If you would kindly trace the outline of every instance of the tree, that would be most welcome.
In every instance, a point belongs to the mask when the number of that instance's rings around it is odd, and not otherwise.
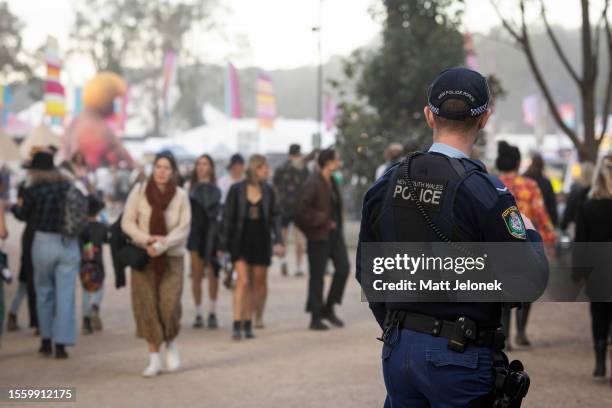
[[[449,0],[385,0],[384,5],[385,20],[382,35],[382,45],[373,51],[365,49],[355,52],[344,62],[344,80],[331,83],[344,101],[339,105],[342,113],[338,121],[337,144],[356,187],[355,197],[360,199],[363,192],[373,180],[376,167],[382,162],[384,147],[393,142],[403,143],[411,139],[422,143],[430,133],[423,116],[428,86],[438,73],[446,68],[463,64],[465,60],[462,34],[459,29],[462,13],[462,3]],[[354,87],[358,98],[353,101],[345,99]]]
[[[76,16],[73,34],[75,41],[75,51],[85,53],[90,56],[99,70],[110,70],[126,76],[132,83],[138,82],[145,91],[151,117],[150,134],[158,135],[162,134],[162,75],[164,53],[171,51],[181,56],[181,61],[193,62],[195,58],[186,46],[186,38],[197,29],[204,31],[211,28],[210,14],[218,0],[78,0],[76,7]]]
[[[558,106],[541,69],[533,48],[526,20],[526,0],[519,0],[520,22],[515,24],[502,14],[497,3],[490,0],[496,11],[506,31],[512,38],[515,44],[524,54],[535,79],[546,101],[548,107],[556,124],[570,139],[576,148],[580,159],[593,162],[597,160],[598,150],[607,129],[610,110],[610,102],[612,94],[612,32],[607,14],[608,12],[609,0],[604,1],[597,25],[593,28],[590,17],[590,6],[588,0],[581,0],[581,10],[582,26],[581,31],[582,51],[581,55],[582,65],[582,72],[578,73],[571,64],[563,49],[562,45],[551,27],[547,18],[547,10],[543,0],[539,1],[539,13],[552,46],[560,60],[562,66],[568,73],[572,81],[578,87],[582,108],[582,120],[583,130],[581,138],[577,131],[569,127],[563,120]],[[606,40],[606,49],[608,61],[608,70],[602,105],[600,111],[601,117],[600,132],[596,131],[596,119],[597,115],[596,100],[596,86],[599,73],[600,39],[603,30]]]
[[[29,76],[31,72],[28,64],[23,61],[22,37],[21,32],[23,28],[23,24],[16,15],[12,14],[6,2],[0,2],[0,75],[4,77],[12,73],[22,73]]]

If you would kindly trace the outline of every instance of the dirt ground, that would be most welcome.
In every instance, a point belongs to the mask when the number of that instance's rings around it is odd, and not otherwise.
[[[89,336],[79,336],[77,346],[69,349],[71,358],[65,361],[41,358],[36,352],[39,340],[27,329],[5,335],[0,354],[0,386],[76,386],[77,402],[48,405],[74,407],[270,407],[380,407],[384,403],[385,391],[381,373],[379,331],[367,305],[361,302],[358,285],[351,276],[339,314],[346,322],[346,328],[317,333],[307,330],[309,319],[304,312],[307,278],[281,277],[278,263],[274,263],[269,272],[270,289],[266,313],[266,328],[257,331],[255,340],[236,342],[230,340],[230,292],[222,287],[217,308],[221,327],[215,331],[190,328],[194,315],[190,285],[186,278],[183,297],[183,328],[179,338],[183,367],[178,373],[162,375],[153,379],[144,379],[139,375],[147,362],[146,344],[135,338],[128,288],[114,290],[112,277],[107,280],[102,312],[105,331]],[[509,356],[524,360],[532,380],[530,393],[523,407],[612,407],[612,387],[606,382],[592,380],[593,357],[587,304],[549,303],[534,305],[529,331],[533,344],[530,350],[518,349]],[[13,269],[17,271],[20,226],[11,221],[11,235],[7,245]],[[16,288],[14,284],[6,287],[7,308]],[[28,322],[25,302],[19,316],[22,327]]]

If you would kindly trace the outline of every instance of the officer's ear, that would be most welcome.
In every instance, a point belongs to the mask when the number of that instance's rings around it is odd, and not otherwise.
[[[478,124],[478,129],[479,131],[483,129],[486,125],[492,113],[490,109],[486,109],[488,110],[483,114],[481,116],[479,119]]]
[[[424,114],[426,121],[428,125],[431,129],[434,129],[434,114],[429,107],[430,106],[425,106],[424,109]]]

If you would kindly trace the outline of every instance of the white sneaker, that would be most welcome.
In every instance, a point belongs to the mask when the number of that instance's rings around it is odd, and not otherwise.
[[[166,351],[166,368],[169,372],[173,372],[177,371],[180,367],[180,357],[177,345],[175,341],[167,342]]]
[[[159,353],[150,353],[150,360],[149,364],[142,373],[143,377],[148,378],[154,377],[160,374],[161,370],[161,362],[160,360]]]

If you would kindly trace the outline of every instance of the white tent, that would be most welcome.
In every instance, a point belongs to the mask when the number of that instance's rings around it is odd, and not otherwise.
[[[45,124],[42,123],[31,131],[21,144],[19,148],[22,157],[25,159],[29,158],[33,147],[46,147],[53,146],[60,149],[61,145],[61,138],[56,134]]]
[[[246,155],[257,152],[262,153],[286,153],[290,145],[296,143],[301,145],[303,152],[308,152],[313,149],[313,134],[318,132],[318,123],[313,120],[300,120],[279,118],[275,120],[274,129],[259,129],[257,120],[253,118],[243,119],[226,119],[223,114],[209,105],[204,107],[204,113],[207,124],[202,126],[179,133],[171,138],[173,143],[181,146],[195,154],[208,153],[212,154],[219,153],[229,157],[233,152],[240,152]],[[327,146],[335,142],[335,131],[324,131],[322,137],[322,146]]]
[[[13,161],[20,161],[21,157],[20,152],[18,148],[11,138],[0,128],[0,161],[8,162]]]

